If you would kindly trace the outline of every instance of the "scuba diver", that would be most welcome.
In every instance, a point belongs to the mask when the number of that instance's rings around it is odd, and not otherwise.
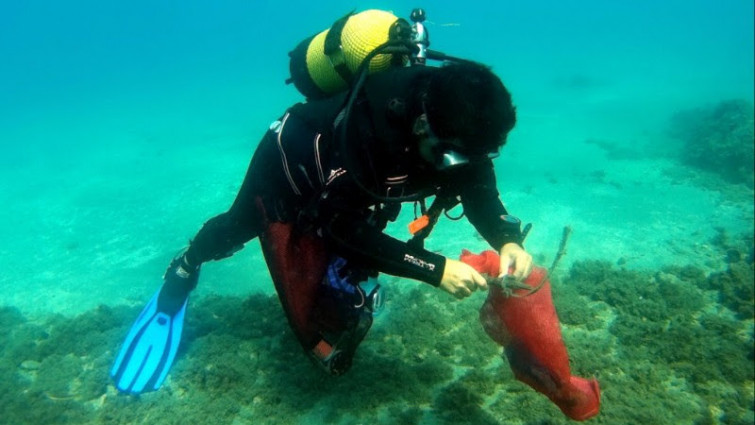
[[[520,221],[509,214],[499,198],[493,164],[517,119],[510,92],[488,66],[465,60],[448,60],[441,66],[407,66],[401,61],[427,46],[427,42],[401,45],[393,51],[373,49],[356,72],[352,71],[350,89],[318,99],[313,95],[288,109],[266,132],[255,151],[236,199],[227,211],[208,220],[191,241],[187,249],[172,261],[163,277],[162,285],[132,326],[110,373],[121,392],[134,393],[156,390],[165,379],[177,352],[190,292],[196,287],[203,262],[227,258],[258,237],[281,303],[294,334],[312,360],[330,374],[339,375],[348,370],[357,347],[367,333],[382,302],[382,291],[375,278],[381,273],[422,281],[461,299],[487,287],[486,279],[471,266],[424,249],[422,242],[442,211],[461,203],[466,217],[482,236],[500,255],[500,269],[521,280],[529,276],[533,259],[523,248]],[[387,223],[396,219],[402,204],[418,204],[423,212],[414,238],[406,242],[383,233]],[[407,29],[407,21],[392,18],[390,34],[410,34],[415,42],[422,26]],[[365,71],[378,54],[392,58],[387,69],[372,73]],[[357,14],[345,17],[338,32],[344,38]],[[426,198],[435,199],[429,208],[424,207]]]

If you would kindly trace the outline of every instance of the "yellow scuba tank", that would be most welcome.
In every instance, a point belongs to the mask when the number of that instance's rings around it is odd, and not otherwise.
[[[354,14],[350,13],[336,21],[330,28],[304,40],[289,54],[291,78],[287,82],[293,82],[296,88],[309,99],[323,98],[346,89],[355,73],[366,56],[377,47],[389,41],[410,36],[412,29],[406,20],[397,17],[389,12],[373,9]],[[386,69],[395,64],[405,64],[407,59],[403,57],[395,57],[389,54],[378,54],[371,61],[369,67],[370,73]]]

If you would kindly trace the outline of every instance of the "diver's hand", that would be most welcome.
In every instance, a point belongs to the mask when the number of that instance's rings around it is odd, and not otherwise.
[[[465,263],[448,258],[446,262],[440,286],[440,288],[459,299],[463,299],[470,295],[476,290],[487,290],[487,282],[484,277],[473,268]]]
[[[502,248],[500,252],[500,277],[509,274],[517,280],[521,281],[522,280],[529,276],[533,265],[532,256],[516,243],[507,243]],[[510,268],[513,268],[512,273],[508,273]]]

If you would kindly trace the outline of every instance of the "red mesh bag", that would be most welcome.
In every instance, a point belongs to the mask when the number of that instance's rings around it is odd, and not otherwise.
[[[537,290],[518,289],[514,291],[514,296],[508,295],[499,287],[491,286],[486,300],[480,310],[480,320],[487,334],[495,341],[504,347],[504,352],[517,379],[545,395],[562,410],[565,415],[574,420],[586,420],[598,414],[600,405],[600,390],[597,380],[571,376],[568,353],[562,338],[559,321],[553,304],[550,284],[545,268],[535,267],[523,284]],[[491,250],[476,255],[464,250],[460,259],[480,272],[495,277],[499,275],[500,262],[499,255]]]

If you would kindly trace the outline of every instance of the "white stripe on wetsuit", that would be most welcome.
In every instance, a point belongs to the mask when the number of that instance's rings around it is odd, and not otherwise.
[[[314,143],[314,151],[319,180],[320,184],[324,184],[325,180],[324,173],[322,167],[320,152],[319,143],[321,136],[320,132],[315,136]]]
[[[299,189],[296,185],[290,172],[290,171],[285,152],[283,148],[281,139],[285,125],[290,113],[286,113],[282,120],[281,124],[278,130],[277,142],[281,156],[282,163],[284,171],[291,186],[293,190],[296,195],[302,195]]]

